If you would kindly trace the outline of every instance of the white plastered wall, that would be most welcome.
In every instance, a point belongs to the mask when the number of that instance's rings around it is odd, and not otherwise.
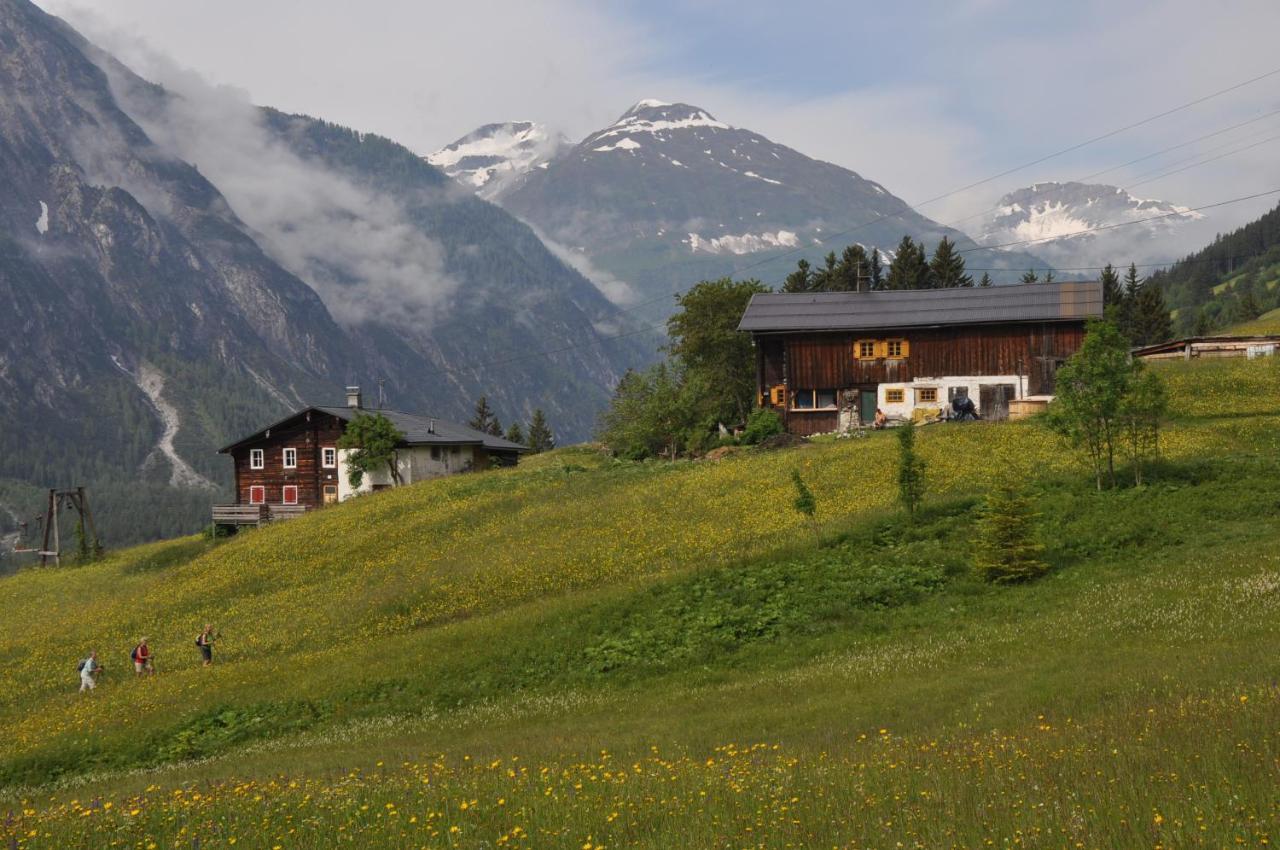
[[[981,414],[981,385],[1009,384],[1017,387],[1017,398],[1024,398],[1027,394],[1027,377],[1015,375],[987,375],[983,376],[948,376],[932,378],[921,377],[905,383],[882,383],[877,386],[877,405],[889,417],[907,418],[911,416],[913,409],[922,408],[945,410],[949,408],[950,389],[954,387],[966,387],[970,398]],[[922,388],[935,388],[937,392],[937,402],[916,404],[916,390]],[[904,400],[899,403],[887,402],[887,391],[891,389],[904,389]]]
[[[472,446],[438,446],[437,457],[433,457],[432,448],[427,446],[416,446],[397,450],[397,468],[403,484],[469,471],[474,463],[474,451]],[[365,475],[358,489],[352,489],[348,479],[348,458],[352,450],[343,449],[338,452],[338,472],[339,500],[343,501],[356,495],[371,492],[374,486],[391,485],[392,481],[389,471],[384,469],[374,471]]]

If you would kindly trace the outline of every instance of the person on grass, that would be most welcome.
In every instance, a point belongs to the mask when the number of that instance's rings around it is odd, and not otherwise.
[[[197,637],[195,642],[201,653],[203,666],[210,666],[212,663],[212,645],[218,639],[219,635],[215,634],[212,624],[205,624],[203,630]]]
[[[91,651],[87,657],[81,661],[78,668],[80,676],[80,692],[91,691],[96,687],[96,681],[102,669],[97,659],[97,651]]]
[[[877,408],[875,412],[873,427],[875,429],[884,429],[887,425],[887,416],[882,409]]]
[[[149,646],[147,637],[142,637],[133,650],[131,656],[134,666],[136,675],[140,676],[146,674],[150,674],[155,673],[152,658],[152,652]]]

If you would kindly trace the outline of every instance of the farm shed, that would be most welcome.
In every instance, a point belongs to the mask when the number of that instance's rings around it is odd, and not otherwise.
[[[1148,360],[1245,357],[1252,359],[1257,357],[1274,355],[1280,348],[1280,335],[1249,335],[1245,336],[1223,336],[1191,337],[1134,349],[1133,355],[1138,358]]]
[[[832,293],[770,293],[753,295],[738,328],[751,334],[756,349],[759,402],[780,412],[790,433],[804,435],[844,430],[858,422],[871,422],[878,407],[891,417],[911,417],[917,411],[945,415],[954,397],[969,397],[985,419],[1006,419],[1010,400],[1053,395],[1056,369],[1081,347],[1087,320],[1103,316],[1102,283],[1069,281],[974,288]]]

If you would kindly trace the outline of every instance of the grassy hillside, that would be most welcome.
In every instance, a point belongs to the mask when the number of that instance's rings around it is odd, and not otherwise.
[[[1225,333],[1242,335],[1255,334],[1280,334],[1280,307],[1267,312],[1253,320],[1241,323],[1228,329]]]
[[[441,481],[378,495],[220,544],[187,538],[118,553],[102,563],[0,579],[0,652],[9,661],[0,702],[0,807],[18,812],[0,831],[13,846],[255,846],[726,846],[1064,846],[1259,846],[1280,813],[1272,776],[1280,766],[1280,665],[1273,650],[1280,633],[1280,369],[1274,361],[1171,364],[1165,369],[1180,417],[1164,440],[1166,461],[1153,485],[1096,495],[1075,461],[1033,424],[934,426],[920,433],[933,493],[925,517],[910,525],[892,510],[892,435],[733,456],[719,463],[618,464],[585,449],[551,453],[511,471]],[[1051,576],[1029,587],[991,588],[970,577],[969,542],[976,501],[987,483],[1007,474],[1026,481],[1036,497]],[[818,497],[823,545],[790,509],[790,470],[800,468]],[[158,648],[161,676],[137,682],[125,670],[129,646],[144,632]],[[103,652],[109,671],[95,694],[75,694],[75,659],[92,646]],[[202,620],[223,627],[217,666],[201,670],[191,643]]]

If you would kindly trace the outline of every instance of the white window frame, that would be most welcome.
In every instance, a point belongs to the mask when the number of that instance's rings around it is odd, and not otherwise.
[[[337,467],[337,449],[334,447],[322,447],[321,451],[322,461],[322,468],[332,469]]]
[[[282,463],[284,469],[296,469],[298,456],[296,448],[284,448],[282,451]],[[292,452],[292,462],[289,461]]]
[[[249,453],[249,467],[253,470],[261,470],[265,468],[265,451],[262,449],[251,449]]]
[[[297,485],[284,485],[282,488],[282,504],[287,505],[297,505],[298,501],[299,489]],[[293,497],[291,501],[288,494],[292,491]]]
[[[265,486],[261,485],[251,485],[249,488],[249,505],[260,505],[266,503],[266,499]],[[257,494],[257,499],[254,498]]]

